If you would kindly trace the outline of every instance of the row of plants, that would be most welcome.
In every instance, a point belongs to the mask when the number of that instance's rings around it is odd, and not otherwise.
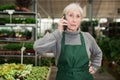
[[[109,27],[120,27],[120,22],[111,22],[110,24],[109,22]]]
[[[82,27],[89,27],[89,26],[93,27],[98,26],[98,20],[92,20],[90,21],[82,21],[81,24]]]
[[[53,58],[43,57],[45,58],[42,57],[41,59],[37,59],[38,62],[37,63],[38,66],[45,66],[50,67],[51,66],[55,66],[55,59]],[[0,57],[0,64],[9,63],[9,64],[14,63],[18,64],[21,63],[21,58],[19,57]],[[31,64],[35,66],[36,65],[35,62],[35,58],[33,57],[34,58],[30,57],[24,57],[23,63],[26,64]]]
[[[0,57],[0,64],[8,63],[9,64],[13,63],[18,64],[22,63],[21,62],[21,58],[19,57]],[[23,59],[23,63],[26,64],[33,64],[31,65],[35,66],[35,60],[33,56],[33,58],[31,57],[24,57]],[[41,62],[41,64],[42,64],[42,63]]]
[[[119,50],[120,44],[120,38],[111,38],[107,37],[103,37],[98,39],[98,43],[101,48],[103,52],[103,58],[106,60],[111,61],[109,62],[116,61],[114,62],[120,65],[120,48]]]
[[[98,26],[98,20],[93,20],[89,21],[82,21],[81,24],[81,30],[85,32],[90,32],[94,38],[96,38],[95,29],[96,26]]]
[[[0,80],[45,80],[47,76],[49,69],[48,67],[42,67],[32,66],[30,63],[29,65],[23,64],[14,64],[16,63],[8,64],[7,63],[5,64],[0,65]]]
[[[15,9],[15,5],[11,4],[7,4],[9,5],[0,5],[0,11],[6,10],[10,9],[9,10],[13,9],[11,10]]]
[[[111,37],[116,37],[114,36],[119,37],[120,35],[120,28],[113,26],[114,27],[109,27],[107,30],[108,36]]]
[[[32,35],[32,32],[31,31],[26,29],[25,31],[18,31],[6,29],[0,29],[0,37],[3,38],[15,38],[20,36],[18,35],[22,35],[19,37],[23,37],[27,39],[31,39]]]
[[[20,51],[22,47],[23,45],[24,44],[25,49],[26,48],[24,52],[24,55],[28,55],[29,52],[31,56],[32,55],[36,55],[34,54],[35,52],[33,49],[33,42],[25,42],[25,43],[8,43],[3,46],[0,46],[0,50],[1,56],[3,54],[4,55],[8,55],[6,54],[11,55],[20,55],[21,54]],[[40,63],[38,61],[38,65],[39,64],[42,66],[48,66],[55,65],[55,61],[54,58],[50,58],[42,57]],[[6,63],[11,63],[15,62],[16,63],[20,63],[20,59],[18,58],[13,57],[15,58],[3,58],[5,57],[1,58],[0,64],[3,63],[8,62]],[[29,59],[25,58],[24,60],[24,64],[25,63],[29,64],[34,63],[34,58],[33,61],[32,60],[31,62],[32,58],[27,58]],[[19,51],[18,53],[13,51]],[[7,52],[8,51],[10,52]]]
[[[33,42],[24,42],[26,43],[13,43],[9,43],[3,46],[0,46],[3,48],[0,48],[1,50],[5,50],[8,51],[6,50],[12,51],[16,51],[21,50],[21,49],[23,46],[23,44],[24,44],[25,49],[26,47],[26,50],[32,50],[33,48]]]
[[[24,52],[24,55],[36,55],[34,54],[35,52],[33,49],[33,42],[26,42],[24,43],[11,43],[5,44],[2,46],[0,46],[0,55],[20,55],[21,53],[21,49],[23,46],[23,44],[25,48],[26,48]]]
[[[99,46],[100,46],[101,49],[103,53],[103,56],[102,69],[107,70],[109,71],[107,72],[109,72],[118,80],[119,80],[120,72],[120,48],[119,50],[120,44],[120,38],[118,37],[100,37],[97,41]]]
[[[40,66],[46,66],[50,67],[51,66],[55,66],[55,58],[51,58],[47,57],[49,58],[45,57],[43,57],[41,58],[41,62],[40,64],[39,62]]]
[[[7,10],[12,10],[10,9],[14,10],[21,11],[29,12],[31,10],[29,8],[32,4],[32,0],[14,0],[16,1],[12,3],[14,4],[1,5],[0,6],[0,11]]]
[[[20,24],[18,23],[27,24],[32,24],[36,23],[36,22],[35,18],[12,18],[12,23]],[[10,18],[9,17],[7,18],[0,18],[0,24],[5,25],[3,24],[10,23]]]

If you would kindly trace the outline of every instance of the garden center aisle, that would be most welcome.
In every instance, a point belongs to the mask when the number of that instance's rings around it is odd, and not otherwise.
[[[115,80],[115,79],[112,75],[107,72],[99,73],[97,72],[94,76],[94,80]],[[56,72],[56,70],[57,72],[56,67],[52,67],[51,70],[50,80],[55,80]]]

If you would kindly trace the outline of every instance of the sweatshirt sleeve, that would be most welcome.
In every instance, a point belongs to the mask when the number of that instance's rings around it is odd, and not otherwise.
[[[97,44],[94,38],[88,33],[88,37],[89,37],[91,43],[90,44],[91,59],[91,65],[93,68],[95,72],[100,68],[102,59],[102,52],[100,48]]]
[[[55,36],[56,36],[60,34],[58,30],[57,30],[52,33],[45,35],[44,37],[39,39],[35,41],[33,46],[34,50],[41,53],[50,52],[54,52],[56,49],[56,44],[57,40]]]

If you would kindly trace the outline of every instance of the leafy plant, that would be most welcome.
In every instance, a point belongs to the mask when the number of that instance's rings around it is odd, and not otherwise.
[[[30,39],[32,36],[32,32],[28,30],[25,30],[25,32],[21,32],[22,36],[25,36],[27,38],[25,39]]]
[[[118,37],[117,39],[115,38],[103,37],[105,38],[100,38],[98,41],[98,43],[103,52],[103,58],[108,61],[110,62],[115,61],[115,63],[120,64],[120,48],[119,50],[120,44],[120,40]]]
[[[110,38],[106,37],[102,37],[98,39],[98,44],[100,47],[103,53],[103,58],[106,60],[111,60],[110,54],[110,50],[109,46]]]
[[[10,23],[10,18],[8,17],[4,18],[0,18],[0,24],[3,25],[6,23]]]
[[[21,49],[23,45],[23,43],[8,43],[10,44],[6,44],[3,48],[5,50],[9,50],[14,51],[21,50]],[[27,48],[25,49],[29,49],[27,50],[32,49],[33,49],[33,43],[31,42],[32,43],[28,42],[29,43],[26,42],[24,46]]]
[[[42,58],[41,61],[41,66],[50,66],[51,60],[50,58]]]
[[[26,18],[25,22],[28,23],[35,23],[37,21],[33,18]]]
[[[21,7],[27,7],[27,8],[32,4],[32,0],[16,0],[16,4]]]
[[[4,64],[0,66],[0,76],[4,78],[6,80],[14,80],[24,78],[28,73],[29,75],[32,69],[32,65],[16,64],[12,63],[14,64]]]
[[[47,74],[49,69],[47,68],[49,67],[33,67],[31,73],[30,74],[26,76],[25,80],[46,80]]]
[[[120,27],[120,22],[111,22],[110,24],[109,22],[109,27]]]
[[[117,70],[120,75],[120,65],[118,65]]]
[[[82,27],[81,27],[83,31],[88,31],[88,27],[93,27],[98,26],[98,21],[96,20],[94,21],[82,21],[81,24]]]
[[[85,32],[89,32],[89,28],[93,29],[92,30],[91,29],[93,37],[96,38],[96,36],[94,28],[96,26],[98,26],[98,20],[93,20],[91,21],[82,21],[81,24],[81,30]]]
[[[17,24],[21,23],[26,24],[31,24],[34,23],[32,24],[36,23],[36,20],[33,18],[12,18],[12,23],[16,23]],[[10,18],[8,17],[6,18],[0,18],[0,22],[1,24],[10,23]]]
[[[15,9],[15,5],[11,4],[7,5],[0,5],[0,10],[3,11],[1,10],[11,9]]]
[[[32,43],[28,42],[30,43],[25,43],[25,46],[27,50],[33,49],[33,43],[31,42]]]
[[[29,64],[30,65],[21,64],[17,64],[14,63],[10,64],[4,64],[0,66],[0,80],[45,80],[47,76],[47,74],[49,70],[49,68],[44,66],[45,67],[35,67]]]
[[[109,46],[110,44],[111,56],[111,57],[115,62],[120,64],[120,48],[119,50],[120,44],[120,39],[113,39],[111,40]]]
[[[6,45],[2,48],[5,50],[9,50],[14,51],[21,50],[22,44],[17,43],[19,44],[12,43],[10,43]]]

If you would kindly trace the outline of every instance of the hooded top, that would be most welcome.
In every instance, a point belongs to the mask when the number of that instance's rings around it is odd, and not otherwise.
[[[80,31],[83,35],[85,42],[87,53],[89,58],[90,64],[93,68],[95,72],[96,72],[101,65],[102,56],[102,52],[98,45],[97,44],[94,38],[87,32],[83,32],[79,30],[75,32],[71,32],[65,31],[65,44],[74,45],[79,45],[81,44],[80,33],[79,35]],[[33,47],[35,51],[37,51],[39,53],[53,52],[55,57],[56,65],[57,65],[59,57],[61,52],[59,51],[61,51],[61,47],[62,33],[57,30],[55,30],[55,31],[51,33],[44,36],[44,37],[37,40],[35,42]]]

